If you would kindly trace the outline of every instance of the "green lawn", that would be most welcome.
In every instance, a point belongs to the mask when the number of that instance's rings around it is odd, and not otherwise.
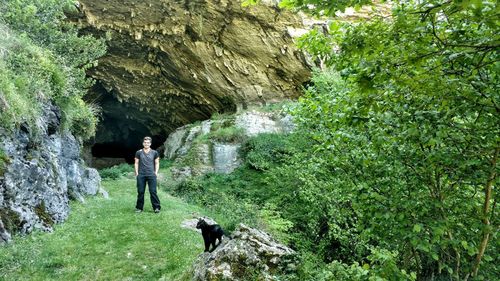
[[[200,234],[180,227],[181,220],[192,217],[192,212],[203,213],[200,208],[183,202],[179,199],[170,196],[159,188],[159,194],[163,210],[158,214],[153,213],[147,192],[144,212],[138,214],[134,212],[136,195],[135,180],[123,178],[114,181],[103,181],[104,188],[109,192],[110,198],[106,200],[100,196],[89,198],[85,204],[73,202],[71,206],[71,214],[65,223],[56,226],[53,233],[36,232],[25,237],[15,237],[14,242],[4,247],[0,247],[0,280],[190,280],[187,272],[196,256],[203,251],[203,242]]]

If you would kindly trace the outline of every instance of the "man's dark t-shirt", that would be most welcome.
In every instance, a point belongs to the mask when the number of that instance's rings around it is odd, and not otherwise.
[[[149,153],[145,153],[142,149],[136,152],[135,157],[135,158],[139,159],[139,169],[138,174],[140,175],[147,176],[151,176],[155,175],[154,162],[155,159],[159,158],[159,154],[156,150],[150,149]]]

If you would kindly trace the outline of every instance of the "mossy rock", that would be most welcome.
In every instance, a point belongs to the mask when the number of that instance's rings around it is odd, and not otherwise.
[[[41,203],[36,206],[34,210],[37,215],[46,225],[51,226],[55,223],[54,222],[51,216],[46,210],[45,204],[43,200]]]
[[[11,160],[10,159],[1,148],[0,151],[0,176],[3,176],[5,173],[7,169],[7,165],[10,164]]]
[[[17,231],[21,228],[22,224],[21,219],[18,213],[12,210],[5,208],[0,208],[0,218],[2,221],[5,228],[9,233],[13,233]]]

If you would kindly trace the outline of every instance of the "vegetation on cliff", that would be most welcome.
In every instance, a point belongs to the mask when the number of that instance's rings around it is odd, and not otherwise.
[[[35,1],[19,0],[14,1],[0,0],[0,74],[0,127],[11,130],[23,126],[35,136],[45,125],[42,116],[43,106],[51,103],[57,106],[61,112],[62,124],[64,129],[69,129],[76,135],[86,138],[94,135],[95,131],[97,107],[84,103],[82,98],[92,81],[86,77],[85,70],[96,64],[96,59],[105,53],[104,43],[89,36],[79,36],[76,29],[64,21],[64,10],[75,9],[73,1],[39,0]]]

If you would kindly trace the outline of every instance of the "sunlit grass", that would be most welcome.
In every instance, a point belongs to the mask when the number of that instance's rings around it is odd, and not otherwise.
[[[192,217],[193,212],[203,213],[199,208],[185,203],[159,190],[159,194],[162,204],[162,211],[158,214],[153,213],[147,192],[144,212],[138,214],[134,213],[136,195],[135,190],[135,180],[123,178],[116,180],[103,182],[104,188],[108,190],[111,198],[105,199],[101,197],[89,198],[85,204],[71,203],[71,215],[65,223],[56,226],[53,233],[36,232],[25,237],[15,237],[14,242],[4,247],[0,247],[0,280],[171,280],[190,280],[187,272],[197,255],[203,251],[201,234],[179,227],[182,220]]]

